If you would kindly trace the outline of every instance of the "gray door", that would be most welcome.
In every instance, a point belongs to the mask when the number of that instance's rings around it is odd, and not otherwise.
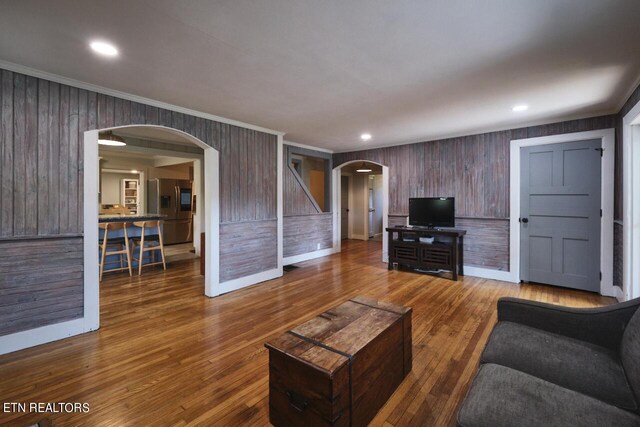
[[[349,199],[349,176],[341,176],[341,239],[348,239],[348,227],[349,219],[348,221],[349,209],[348,203]]]
[[[601,169],[601,140],[587,140],[565,143],[521,148],[521,280],[542,283],[596,292],[600,290]]]

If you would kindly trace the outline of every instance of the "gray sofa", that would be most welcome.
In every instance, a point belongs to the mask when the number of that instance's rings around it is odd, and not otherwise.
[[[640,298],[623,303],[595,309],[577,309],[512,298],[501,298],[498,303],[498,321],[491,334],[481,357],[479,370],[458,412],[457,423],[458,427],[545,426],[640,426],[640,309]]]

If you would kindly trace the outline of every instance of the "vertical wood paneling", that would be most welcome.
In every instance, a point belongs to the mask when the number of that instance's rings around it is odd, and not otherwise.
[[[116,98],[114,102],[114,125],[116,126],[127,125],[131,123],[131,101]]]
[[[51,237],[83,233],[83,219],[84,131],[108,127],[136,124],[156,124],[183,130],[219,150],[221,166],[221,210],[223,223],[233,226],[233,232],[221,235],[221,252],[227,255],[220,263],[226,278],[235,278],[273,268],[277,265],[277,234],[274,230],[277,208],[276,165],[277,137],[126,100],[6,71],[0,70],[0,244],[3,252],[15,250],[26,240],[31,251],[50,246],[48,239],[30,240],[33,236]],[[71,287],[62,289],[51,280],[51,272],[44,271],[38,262],[28,271],[3,260],[3,275],[17,282],[26,280],[37,281],[47,295],[61,299],[61,307],[82,299],[82,287],[69,294]],[[258,244],[259,250],[258,263],[249,259],[238,267],[239,257],[233,254],[240,244],[254,238],[256,227],[263,227]],[[39,305],[39,319],[67,319]],[[31,314],[21,311],[20,306],[5,308],[16,312],[15,319]],[[62,269],[63,260],[51,257],[47,260],[52,266],[59,262]],[[81,285],[83,272],[74,272]],[[66,314],[75,316],[78,312],[76,307]]]
[[[485,212],[485,199],[483,167],[484,156],[481,149],[480,138],[467,139],[465,138],[458,147],[461,151],[457,154],[460,159],[463,169],[461,172],[462,180],[462,186],[459,190],[461,193],[458,199],[464,202],[464,213],[460,216],[471,216],[474,210]]]
[[[99,94],[97,96],[97,101],[98,109],[97,113],[98,119],[98,127],[101,129],[113,127],[115,124],[115,101],[113,97],[107,95]]]
[[[68,176],[69,158],[69,137],[70,129],[69,125],[70,111],[69,86],[61,86],[60,93],[59,146],[59,161],[58,178],[60,189],[59,193],[66,196],[61,196],[57,198],[60,221],[59,227],[61,235],[70,233],[69,226],[69,198],[67,195],[70,193]]]
[[[171,111],[163,109],[159,109],[159,116],[158,123],[160,126],[171,127]]]
[[[13,159],[14,163],[13,168],[13,235],[25,235],[26,197],[26,181],[24,177],[26,170],[26,81],[25,76],[15,73],[14,78],[13,100],[14,120],[13,126],[14,150]]]
[[[38,139],[37,143],[38,151],[38,161],[37,165],[38,169],[38,235],[45,235],[49,233],[47,218],[47,212],[49,201],[48,175],[49,161],[49,146],[48,142],[49,136],[48,122],[49,110],[48,108],[49,104],[49,82],[40,80],[38,87]]]
[[[449,196],[456,197],[457,216],[492,218],[506,218],[509,213],[509,146],[510,140],[614,127],[616,116],[603,116],[593,118],[556,123],[551,124],[420,143],[361,151],[333,154],[334,167],[351,160],[371,160],[389,167],[390,179],[390,214],[406,214],[408,210],[408,197]],[[413,177],[422,177],[422,183],[416,181]]]
[[[2,70],[1,77],[2,103],[1,128],[0,130],[2,139],[0,148],[1,162],[2,167],[0,184],[2,192],[0,219],[0,235],[5,236],[11,236],[13,233],[13,194],[14,190],[13,181],[13,116],[14,112],[13,103],[13,73],[8,71]]]
[[[263,160],[258,155],[260,147],[257,143],[256,138],[256,132],[245,130],[247,138],[246,143],[246,159],[247,175],[246,190],[247,188],[246,201],[247,199],[246,212],[248,218],[255,218],[257,213],[258,192],[256,187],[257,183],[257,176],[259,171],[257,165],[259,163]]]
[[[494,221],[490,219],[506,219],[509,215],[509,178],[510,140],[614,127],[616,116],[604,116],[594,118],[516,129],[379,149],[333,154],[334,167],[352,160],[370,160],[388,166],[390,175],[389,210],[390,214],[404,215],[408,213],[408,197],[456,196],[456,215],[462,218],[456,222],[460,228],[469,227],[469,234],[465,241],[468,246],[465,250],[466,262],[475,265],[508,270],[508,237],[508,222]],[[422,188],[412,177],[422,177]],[[400,217],[389,216],[395,221]],[[484,238],[487,245],[481,243]],[[416,159],[422,159],[416,164]]]
[[[38,137],[38,79],[31,77],[26,77],[26,112],[25,116],[26,120],[25,129],[25,172],[23,176],[26,188],[25,211],[25,227],[24,234],[30,236],[34,236],[38,234],[38,151],[37,143]]]
[[[203,141],[207,141],[207,120],[199,117],[197,119],[196,117],[195,132],[194,134],[199,140]]]
[[[145,124],[150,125],[158,125],[159,123],[159,110],[158,108],[154,106],[150,106],[146,105],[145,108]]]
[[[286,146],[283,152],[283,210],[284,216],[307,215],[319,213],[298,181],[289,167]]]
[[[145,120],[146,108],[144,104],[137,103],[132,101],[131,104],[131,124],[145,124]]]
[[[247,149],[247,134],[246,129],[236,128],[238,133],[238,143],[233,146],[237,149],[236,155],[239,166],[238,173],[237,188],[239,195],[237,199],[237,205],[234,214],[234,222],[248,219],[247,211],[248,207],[248,197],[249,193],[248,189],[249,177],[250,173],[248,168]]]
[[[66,171],[68,179],[68,216],[66,219],[66,230],[70,233],[78,233],[78,221],[73,218],[79,210],[78,201],[78,146],[79,124],[79,94],[76,88],[71,87],[69,93],[69,127],[68,136],[69,140],[68,147],[68,166]]]
[[[423,144],[424,184],[424,193],[425,197],[434,197],[438,195],[438,190],[441,186],[442,178],[440,174],[440,144],[436,143]],[[420,170],[415,172],[420,176]]]
[[[60,221],[59,198],[65,196],[60,190],[58,171],[60,160],[60,84],[52,82],[49,85],[49,113],[47,127],[48,125],[48,150],[49,158],[47,176],[49,196],[46,215],[46,223],[45,227],[48,235],[56,235],[60,233]]]
[[[184,115],[184,119],[183,123],[184,123],[183,131],[192,135],[195,135],[195,117],[190,115]]]
[[[184,115],[181,113],[172,111],[171,114],[171,127],[179,130],[183,130],[183,119]]]
[[[88,91],[81,89],[78,92],[78,210],[77,214],[79,219],[83,217],[83,205],[84,195],[83,191],[84,183],[84,158],[83,154],[84,150],[84,132],[89,129],[88,106],[89,108]],[[78,221],[78,232],[82,233],[84,228],[83,221]]]

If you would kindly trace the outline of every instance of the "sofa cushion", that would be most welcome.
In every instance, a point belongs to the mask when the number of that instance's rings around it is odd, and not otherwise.
[[[638,309],[627,325],[622,339],[620,352],[622,363],[625,369],[628,380],[632,387],[636,397],[640,399],[640,311]]]
[[[511,322],[498,322],[491,335],[481,357],[482,363],[493,363],[505,366],[527,373],[563,387],[588,395],[624,409],[637,411],[638,407],[633,393],[629,385],[619,356],[611,350],[592,344]]]
[[[483,364],[480,368],[458,413],[457,425],[461,427],[564,426],[599,427],[611,425],[620,426],[640,426],[640,416],[585,395],[562,387],[508,367],[492,364]]]

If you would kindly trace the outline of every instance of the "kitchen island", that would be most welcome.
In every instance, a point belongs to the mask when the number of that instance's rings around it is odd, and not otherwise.
[[[98,218],[98,223],[113,222],[129,222],[131,223],[139,221],[143,221],[164,220],[166,217],[166,215],[154,214],[141,214],[137,215],[119,214],[101,214]]]
[[[134,222],[143,221],[151,221],[164,220],[166,215],[148,213],[150,214],[136,214],[132,215],[122,214],[100,214],[97,222],[102,223],[118,222],[119,223],[125,222],[130,224],[127,228],[127,235],[129,239],[141,236],[142,228],[133,225]],[[121,261],[119,255],[110,255],[105,258],[104,272],[121,268]],[[110,240],[124,237],[124,229],[118,229],[114,230],[109,230],[108,239]],[[153,262],[153,259],[150,252],[147,252],[143,261],[143,265]],[[145,233],[147,236],[159,234],[156,228],[146,228]],[[102,245],[105,229],[99,228],[99,245]],[[138,261],[132,260],[132,269],[138,266]],[[126,255],[123,256],[122,262],[126,265]],[[159,249],[153,252],[155,256]],[[98,251],[100,257],[100,248]],[[132,259],[134,254],[132,253]]]

